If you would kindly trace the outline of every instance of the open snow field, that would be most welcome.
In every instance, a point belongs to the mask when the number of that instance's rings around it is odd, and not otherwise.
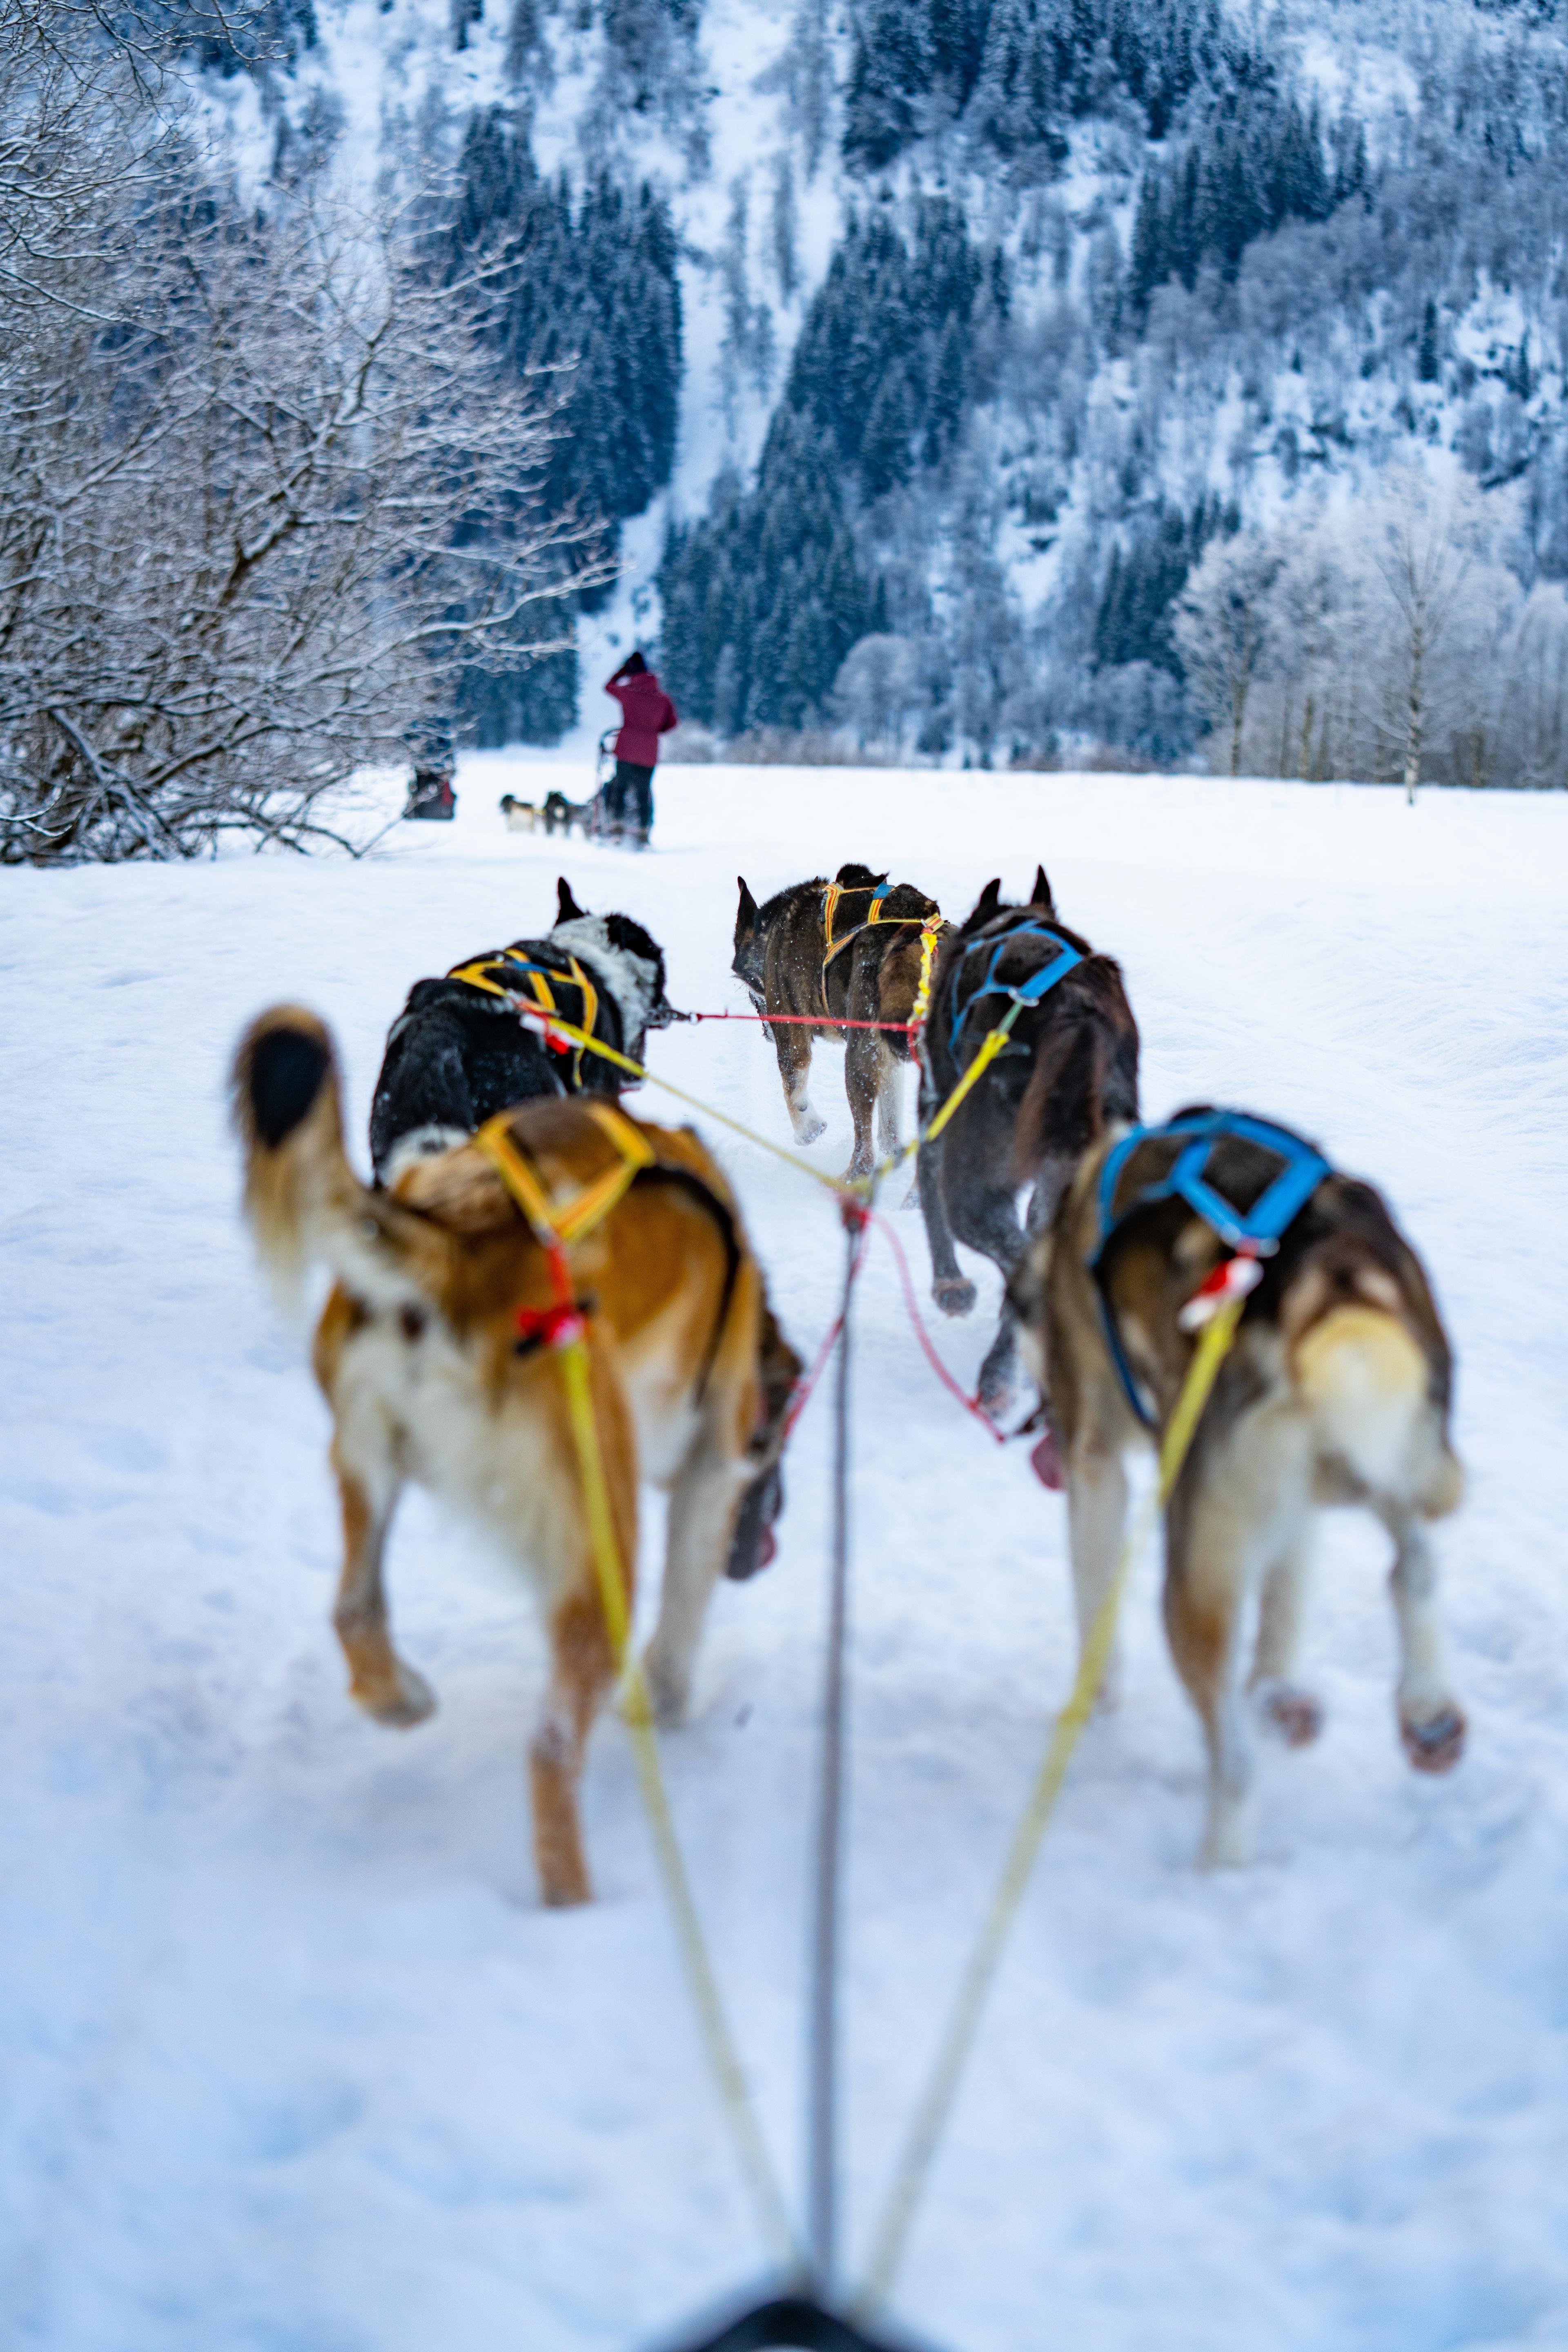
[[[431,1725],[395,1736],[351,1708],[328,1614],[338,1558],[324,1419],[299,1335],[279,1328],[238,1225],[223,1071],[245,1018],[284,996],[319,1007],[341,1041],[358,1149],[384,1032],[412,979],[551,921],[559,869],[590,907],[625,906],[666,941],[677,1003],[746,1009],[727,971],[737,871],[759,894],[853,856],[892,866],[961,914],[994,871],[1019,896],[1043,856],[1065,917],[1122,958],[1143,1035],[1145,1113],[1227,1099],[1297,1122],[1384,1189],[1429,1265],[1455,1340],[1468,1503],[1437,1535],[1470,1754],[1449,1780],[1413,1777],[1396,1749],[1383,1538],[1353,1517],[1325,1520],[1309,1657],[1330,1721],[1316,1750],[1263,1752],[1260,1862],[1245,1875],[1198,1875],[1199,1739],[1157,1631],[1153,1559],[1136,1574],[1124,1709],[1091,1725],[1038,1870],[914,2238],[897,2310],[947,2352],[1413,2352],[1568,2345],[1568,1576],[1563,1434],[1568,1305],[1568,799],[1429,794],[1151,780],[679,769],[662,775],[652,857],[507,835],[494,797],[552,781],[544,763],[473,760],[454,828],[399,828],[376,856],[0,876],[5,1345],[0,1551],[5,1562],[0,1772],[0,2344],[109,2352],[633,2352],[763,2266],[701,2064],[619,1725],[596,1735],[584,1806],[598,1903],[566,1916],[536,1906],[521,1759],[542,1669],[529,1600],[468,1537],[413,1496],[393,1538],[390,1587],[403,1644],[440,1694]],[[847,2095],[851,2255],[862,2250],[946,2003],[1072,1663],[1062,1503],[956,1410],[916,1352],[880,1243],[859,1294]],[[716,1598],[691,1727],[665,1744],[678,1818],[765,2123],[793,2183],[799,2160],[806,1866],[825,1587],[828,1413],[821,1394],[798,1430],[776,1565]],[[712,1129],[803,1351],[829,1321],[841,1251],[831,1200],[758,1150]],[[773,1056],[754,1028],[663,1033],[654,1066],[787,1143]],[[840,1056],[819,1048],[820,1165],[848,1156]],[[994,1328],[990,1271],[975,1318],[936,1337],[967,1379]],[[899,1221],[926,1297],[924,1238],[915,1213]]]

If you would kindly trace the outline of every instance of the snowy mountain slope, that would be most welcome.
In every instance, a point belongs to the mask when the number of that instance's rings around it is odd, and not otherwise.
[[[368,863],[265,859],[9,877],[4,1079],[11,1134],[0,1219],[7,1315],[0,1518],[7,1591],[0,1735],[0,2342],[61,2352],[621,2348],[650,2341],[761,2263],[702,2075],[618,1727],[595,1735],[586,1810],[600,1902],[566,1916],[535,1907],[520,1765],[542,1659],[525,1600],[469,1539],[414,1497],[393,1538],[392,1602],[442,1711],[405,1740],[353,1713],[328,1622],[336,1545],[321,1413],[298,1338],[279,1329],[239,1232],[220,1076],[237,1029],[262,1002],[298,995],[334,1023],[361,1137],[384,1028],[412,975],[548,919],[560,857],[495,818],[509,764],[472,761],[449,835],[397,835]],[[1021,887],[1043,855],[1065,913],[1122,958],[1144,1035],[1146,1107],[1231,1097],[1299,1122],[1384,1187],[1427,1258],[1457,1344],[1468,1505],[1438,1535],[1471,1752],[1452,1780],[1418,1782],[1397,1756],[1382,1543],[1352,1519],[1326,1523],[1309,1650],[1330,1723],[1318,1749],[1265,1759],[1262,1861],[1233,1879],[1197,1876],[1198,1738],[1163,1654],[1148,1559],[1132,1593],[1127,1705],[1091,1730],[1070,1780],[916,2236],[899,2307],[952,2352],[1030,2352],[1044,2341],[1194,2352],[1433,2352],[1568,2340],[1562,1917],[1568,1893],[1568,1609],[1561,1570],[1565,1218],[1562,801],[1447,793],[1407,814],[1394,793],[1095,777],[964,779],[717,768],[661,778],[659,851],[645,861],[574,845],[564,866],[586,903],[629,907],[668,942],[675,1002],[724,1007],[734,873],[761,889],[872,851],[962,909],[992,871]],[[915,2086],[1072,1659],[1061,1507],[948,1402],[912,1347],[889,1263],[877,1253],[864,1281],[858,1366],[847,2094],[851,2255],[863,2251]],[[777,1564],[715,1604],[692,1727],[666,1743],[675,1806],[767,2128],[794,2179],[798,2156],[805,1894],[823,1606],[828,1430],[819,1401],[798,1430]],[[841,1246],[830,1203],[763,1151],[717,1135],[798,1342],[829,1320]],[[661,1034],[655,1066],[783,1143],[787,1132],[771,1055],[742,1027]],[[837,1055],[821,1054],[822,1165],[841,1166],[849,1140]],[[936,1334],[951,1364],[973,1376],[995,1299],[984,1272],[981,1312]],[[914,1217],[899,1221],[924,1294],[924,1246]]]
[[[1182,0],[1131,13],[1090,0],[864,0],[835,17],[821,0],[616,0],[548,10],[532,0],[321,0],[315,44],[254,91],[238,79],[209,86],[249,121],[257,162],[281,121],[295,140],[338,127],[338,167],[368,178],[387,153],[452,164],[477,109],[505,108],[542,172],[652,182],[679,236],[686,351],[674,467],[621,538],[628,571],[616,597],[581,621],[584,730],[596,732],[594,680],[636,636],[657,637],[682,705],[721,733],[870,722],[844,660],[864,635],[899,637],[919,678],[895,732],[932,757],[1041,761],[1076,740],[1166,760],[1188,752],[1206,714],[1170,636],[1170,610],[1208,540],[1238,528],[1284,542],[1326,520],[1353,538],[1391,466],[1415,467],[1440,505],[1456,480],[1500,489],[1492,533],[1522,593],[1568,572],[1560,294],[1568,56],[1552,16],[1446,1],[1422,9],[1282,7],[1265,16]],[[931,204],[957,207],[978,265],[961,315],[962,375],[941,418],[920,322],[850,273],[867,349],[866,385],[835,415],[836,384],[796,378],[832,271],[869,221],[912,243]],[[1465,746],[1494,719],[1467,708],[1428,747],[1440,781],[1479,772]],[[731,583],[762,567],[791,570],[795,595],[754,612]],[[757,463],[792,410],[807,415],[804,453]],[[1387,772],[1362,730],[1327,772]],[[1514,744],[1491,760],[1515,780],[1561,782]],[[666,549],[671,521],[693,537],[699,596]],[[822,624],[773,653],[803,603]],[[811,513],[820,466],[836,486]]]

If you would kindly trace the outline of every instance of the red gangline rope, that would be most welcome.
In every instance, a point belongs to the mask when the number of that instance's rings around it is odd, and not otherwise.
[[[998,1444],[1005,1444],[1010,1434],[994,1422],[975,1399],[968,1395],[947,1369],[924,1326],[917,1306],[908,1261],[897,1234],[879,1213],[862,1212],[862,1235],[850,1275],[851,1285],[859,1273],[864,1261],[868,1228],[874,1223],[890,1244],[898,1266],[905,1306],[924,1355],[942,1384],[962,1407],[984,1428]],[[808,1373],[798,1382],[784,1420],[780,1447],[788,1442],[830,1358],[845,1319],[840,1313],[826,1334]]]
[[[767,1015],[746,1015],[726,1011],[720,1013],[695,1012],[683,1014],[682,1019],[691,1022],[740,1022],[767,1025],[805,1024],[835,1029],[853,1028],[912,1033],[923,1024],[914,1022],[879,1021],[841,1018],[831,1015],[774,1013]]]
[[[898,1265],[906,1307],[923,1352],[941,1382],[969,1414],[980,1423],[998,1444],[1006,1444],[1008,1433],[996,1423],[973,1397],[970,1398],[947,1369],[928,1333],[917,1308],[908,1261],[896,1234],[881,1214],[872,1212],[873,1220],[892,1248]]]

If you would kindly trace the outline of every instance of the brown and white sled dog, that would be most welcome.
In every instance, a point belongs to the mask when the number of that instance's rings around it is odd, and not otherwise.
[[[874,1165],[873,1124],[883,1154],[899,1149],[899,1072],[911,1058],[910,1022],[930,952],[922,950],[922,932],[942,928],[938,905],[908,883],[893,886],[864,866],[844,865],[831,884],[820,877],[795,885],[759,906],[741,877],[731,969],[746,987],[759,1014],[790,1014],[772,1033],[795,1141],[807,1147],[823,1134],[826,1124],[811,1107],[808,1092],[814,1041],[823,1038],[846,1045],[845,1080],[854,1127],[854,1148],[847,1175],[867,1175]],[[843,1027],[849,1021],[893,1024],[885,1029]]]
[[[1247,1701],[1293,1747],[1317,1738],[1321,1705],[1295,1679],[1313,1506],[1363,1505],[1393,1537],[1392,1594],[1401,1649],[1395,1706],[1404,1748],[1415,1769],[1447,1772],[1463,1753],[1466,1720],[1451,1690],[1436,1606],[1436,1570],[1426,1525],[1457,1507],[1464,1481],[1448,1438],[1452,1354],[1422,1265],[1375,1190],[1319,1164],[1321,1177],[1261,1269],[1166,1511],[1163,1615],[1175,1667],[1201,1719],[1208,1755],[1208,1815],[1201,1858],[1214,1865],[1249,1859],[1254,1761]],[[1080,1641],[1094,1623],[1121,1556],[1127,1509],[1126,1450],[1164,1430],[1195,1346],[1183,1311],[1231,1251],[1183,1195],[1161,1193],[1184,1144],[1167,1129],[1142,1130],[1115,1181],[1113,1202],[1101,1202],[1102,1176],[1125,1128],[1109,1132],[1084,1158],[1047,1233],[1033,1244],[1011,1281],[1024,1349],[1041,1384],[1066,1475],[1072,1567]],[[1280,1170],[1278,1158],[1254,1140],[1230,1136],[1213,1144],[1205,1178],[1224,1200],[1249,1212]],[[1254,1608],[1258,1626],[1249,1673],[1241,1652]]]
[[[589,1895],[576,1797],[587,1735],[615,1677],[560,1366],[540,1329],[552,1299],[546,1254],[477,1143],[410,1164],[389,1192],[363,1186],[344,1156],[339,1076],[329,1033],[310,1013],[284,1006],[262,1014],[240,1042],[233,1071],[235,1111],[246,1159],[245,1207],[265,1262],[285,1277],[323,1262],[337,1279],[315,1332],[314,1368],[335,1422],[331,1457],[341,1494],[345,1554],[333,1620],[349,1665],[351,1696],[381,1722],[408,1727],[432,1711],[430,1688],[392,1646],[383,1580],[383,1549],[401,1486],[414,1479],[482,1525],[529,1576],[545,1618],[552,1665],[546,1706],[531,1750],[536,1860],[546,1902],[574,1904]],[[645,1663],[660,1717],[677,1719],[687,1706],[695,1649],[715,1577],[749,1575],[770,1554],[785,1402],[799,1367],[769,1311],[764,1283],[722,1176],[692,1133],[637,1126],[653,1156],[616,1205],[570,1251],[577,1303],[588,1318],[594,1405],[619,1557],[629,1578],[637,1559],[637,1484],[647,1477],[671,1496],[660,1615]],[[534,1101],[508,1115],[508,1137],[561,1207],[623,1160],[614,1136],[624,1113],[572,1097]]]

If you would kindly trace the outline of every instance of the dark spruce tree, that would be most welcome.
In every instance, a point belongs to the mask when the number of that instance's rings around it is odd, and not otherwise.
[[[785,388],[771,423],[753,487],[747,492],[731,474],[721,479],[703,520],[670,533],[659,580],[664,612],[662,667],[678,705],[728,733],[764,725],[800,727],[821,713],[843,657],[860,636],[887,623],[887,604],[868,553],[878,499],[947,454],[963,422],[966,331],[984,272],[958,207],[942,199],[919,205],[907,244],[882,210],[850,222],[804,322]]]
[[[1022,169],[1050,170],[1065,156],[1067,122],[1116,105],[1140,110],[1152,137],[1163,140],[1184,100],[1205,89],[1219,97],[1256,78],[1257,61],[1215,0],[859,0],[846,105],[844,153],[854,170],[881,170],[920,134],[931,113],[961,117],[976,136]]]
[[[1184,673],[1171,635],[1172,608],[1208,541],[1219,531],[1232,532],[1239,526],[1238,513],[1216,500],[1201,499],[1190,513],[1164,501],[1131,535],[1127,548],[1115,547],[1095,616],[1091,656],[1096,671],[1146,662],[1181,680]]]
[[[562,371],[552,381],[559,398],[561,432],[552,447],[542,495],[552,512],[571,508],[603,523],[611,536],[668,481],[674,456],[683,355],[676,241],[667,205],[647,184],[629,191],[605,174],[575,194],[565,178],[547,183],[536,173],[527,140],[501,108],[476,110],[465,135],[449,235],[450,267],[460,270],[479,253],[503,257],[508,266],[484,311],[481,328],[505,366]],[[473,681],[462,715],[486,744],[510,740],[554,740],[571,721],[576,657],[559,655],[521,665],[513,676]]]

